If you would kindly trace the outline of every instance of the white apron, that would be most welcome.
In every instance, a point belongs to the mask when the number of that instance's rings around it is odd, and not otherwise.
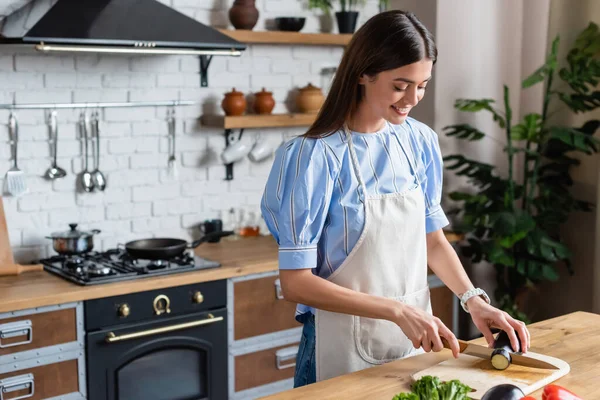
[[[404,150],[416,182],[405,192],[365,197],[366,191],[352,143],[351,134],[346,130],[351,159],[360,187],[359,193],[365,205],[364,229],[354,248],[339,268],[328,278],[331,282],[356,291],[395,299],[431,313],[430,295],[427,278],[426,232],[424,196],[418,181],[413,151]],[[396,324],[389,321],[316,310],[316,379],[320,381],[423,352],[414,348],[412,343]]]

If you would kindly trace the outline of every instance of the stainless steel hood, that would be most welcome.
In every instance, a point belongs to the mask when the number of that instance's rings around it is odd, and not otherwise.
[[[205,71],[212,56],[239,56],[246,46],[213,28],[205,25],[156,0],[35,0],[3,19],[0,29],[0,45],[21,45],[30,46],[41,52],[68,52],[170,55],[201,55],[202,66]]]

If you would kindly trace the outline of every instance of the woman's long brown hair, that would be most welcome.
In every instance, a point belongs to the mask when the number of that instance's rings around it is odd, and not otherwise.
[[[359,79],[363,74],[370,77],[375,77],[379,72],[399,68],[426,59],[432,60],[435,64],[437,57],[437,51],[433,36],[414,14],[404,11],[393,10],[380,13],[369,19],[354,35],[345,51],[325,101],[314,122],[304,136],[309,137],[325,137],[337,132],[357,109],[363,97]]]

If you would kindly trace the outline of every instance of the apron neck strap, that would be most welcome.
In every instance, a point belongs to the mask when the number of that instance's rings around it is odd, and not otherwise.
[[[366,198],[367,192],[363,177],[360,171],[360,165],[354,149],[352,136],[351,132],[346,123],[344,123],[343,127],[344,131],[348,144],[352,165],[356,176],[359,183],[359,190],[358,190],[360,201],[364,202]]]

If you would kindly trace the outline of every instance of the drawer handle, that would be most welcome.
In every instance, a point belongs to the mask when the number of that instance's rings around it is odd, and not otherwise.
[[[21,321],[3,324],[0,325],[0,348],[4,348],[27,344],[32,342],[32,324],[30,320],[24,320],[26,321]],[[21,336],[26,336],[26,339],[24,340],[12,343],[3,343],[5,339],[17,337]]]
[[[294,346],[292,347],[284,348],[276,351],[276,363],[277,369],[281,370],[283,369],[295,367],[296,363],[295,361],[291,363],[288,361],[295,360],[298,352],[298,346]]]
[[[34,377],[32,373],[23,375],[7,378],[0,380],[0,400],[16,400],[28,398],[34,396]],[[29,388],[29,393],[21,396],[9,398],[4,396],[5,394],[18,391],[24,390]]]
[[[276,279],[274,283],[275,287],[276,294],[276,298],[281,300],[284,299],[283,293],[281,287],[280,278]]]

